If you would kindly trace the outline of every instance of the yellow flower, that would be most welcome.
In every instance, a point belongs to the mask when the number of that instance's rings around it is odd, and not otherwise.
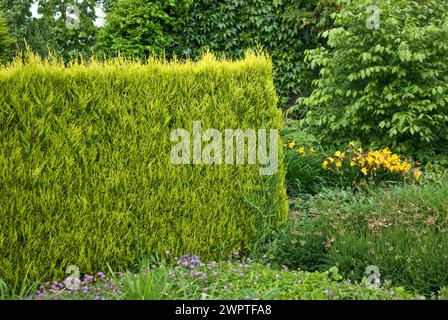
[[[363,167],[361,170],[361,172],[365,175],[367,175],[368,171],[367,168]]]
[[[390,155],[391,154],[391,150],[390,152],[389,148],[386,148],[382,150],[382,153],[386,155]]]
[[[337,157],[341,157],[342,153],[340,151],[336,151],[334,155]]]
[[[328,162],[329,161],[325,160],[322,165],[323,169],[327,169],[328,165]]]
[[[297,152],[301,154],[305,154],[305,148],[302,146],[298,148],[297,151]]]
[[[358,148],[357,150],[360,154],[361,152],[362,154],[363,150],[362,148]]]
[[[333,163],[335,161],[334,158],[330,157],[326,159],[331,163]]]
[[[290,149],[295,148],[293,147],[297,144],[295,143],[297,142],[293,141],[288,144],[288,148]]]
[[[352,160],[350,163],[350,166],[353,167],[356,165],[356,162]]]
[[[338,168],[342,167],[342,162],[340,161],[336,161],[335,166],[336,164],[337,169]]]
[[[414,178],[417,180],[419,180],[422,174],[420,170],[419,171],[418,169],[414,171]]]
[[[311,154],[315,153],[316,150],[312,147],[311,148],[310,146],[309,151]]]

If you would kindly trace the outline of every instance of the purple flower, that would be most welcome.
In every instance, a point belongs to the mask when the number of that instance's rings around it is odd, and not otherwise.
[[[40,291],[36,293],[36,299],[40,299],[44,298],[45,294],[45,293],[44,291]]]
[[[192,270],[197,266],[202,266],[204,265],[198,256],[189,254],[185,254],[187,255],[183,255],[180,259],[176,259],[177,264],[189,269]]]
[[[84,283],[87,284],[88,284],[93,281],[94,277],[90,275],[86,274],[88,275],[84,275]]]
[[[276,278],[278,281],[281,277],[281,275],[277,274],[276,273]]]
[[[302,280],[298,280],[297,283],[299,285],[300,285],[304,282]]]
[[[97,273],[98,277],[102,280],[106,278],[104,277],[106,277],[104,273],[100,272]]]
[[[285,265],[284,266],[283,264],[282,269],[286,271],[288,270],[288,267]]]
[[[203,290],[204,293],[208,293],[208,289],[209,290],[206,286]]]

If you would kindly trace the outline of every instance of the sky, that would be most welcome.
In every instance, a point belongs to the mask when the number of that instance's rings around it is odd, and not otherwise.
[[[94,22],[94,24],[98,27],[103,26],[104,24],[105,14],[101,6],[97,6],[99,7],[95,7],[95,11],[97,18]],[[38,2],[40,1],[35,1],[32,5],[30,10],[33,18],[39,18],[42,16],[37,13],[38,6]],[[84,0],[75,0],[73,1],[74,3],[76,2],[80,3]]]

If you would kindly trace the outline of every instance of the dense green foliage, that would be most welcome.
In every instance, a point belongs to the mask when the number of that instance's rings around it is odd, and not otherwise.
[[[25,50],[27,46],[42,56],[47,56],[50,51],[55,53],[67,60],[76,57],[88,58],[92,53],[94,49],[95,40],[98,29],[94,24],[96,17],[95,8],[100,4],[102,0],[85,0],[81,2],[70,2],[58,0],[47,0],[38,2],[37,13],[37,17],[32,17],[31,6],[35,0],[0,0],[0,10],[4,11],[6,18],[7,24],[11,32],[11,36],[19,50]],[[70,5],[76,5],[79,10],[79,28],[66,27],[73,22],[72,18],[77,17],[75,12],[68,10]]]
[[[201,56],[205,50],[211,50],[217,54],[233,58],[242,58],[246,49],[262,46],[273,58],[277,91],[284,102],[309,92],[311,74],[303,61],[305,49],[314,48],[318,41],[318,34],[330,24],[329,12],[336,9],[335,0],[252,0],[248,1],[234,0],[202,0],[196,1],[184,0],[175,2],[171,0],[157,1],[126,1],[109,2],[110,12],[107,17],[107,26],[102,29],[98,42],[99,52],[112,56],[120,52],[126,56],[146,57],[152,54],[158,55],[197,58]]]
[[[305,109],[298,108],[305,117],[304,124],[308,129],[312,127],[323,143],[342,144],[352,140],[360,141],[362,145],[377,148],[388,146],[397,152],[410,154],[425,160],[447,152],[448,136],[448,45],[446,40],[448,36],[448,2],[439,0],[414,2],[410,1],[382,0],[375,2],[381,10],[378,28],[369,29],[366,24],[371,14],[365,11],[370,1],[349,1],[336,16],[336,27],[324,33],[328,40],[329,49],[318,49],[309,52],[308,58],[314,66],[319,66],[321,78],[316,82],[317,88],[309,98],[305,100]]]
[[[150,61],[145,65],[127,61],[110,61],[104,64],[92,61],[67,67],[58,62],[42,62],[34,56],[17,60],[11,67],[0,69],[0,207],[0,273],[5,281],[14,283],[28,274],[28,278],[61,276],[67,265],[75,264],[84,272],[93,272],[108,265],[118,270],[132,264],[140,254],[171,250],[175,255],[193,251],[209,259],[248,248],[267,224],[274,226],[285,220],[287,210],[283,168],[280,160],[278,173],[271,176],[260,176],[258,165],[173,165],[170,160],[170,151],[174,144],[170,140],[170,131],[179,128],[191,129],[193,121],[202,121],[203,128],[228,129],[280,129],[282,121],[272,80],[272,65],[265,56],[250,54],[244,60],[236,62],[217,61],[210,55],[196,63],[172,64]]]
[[[46,47],[36,51],[41,55],[47,54],[47,49],[55,52],[60,56],[67,60],[71,58],[87,58],[91,56],[93,52],[98,28],[93,24],[96,18],[95,7],[101,3],[101,0],[84,0],[80,2],[67,3],[59,0],[49,0],[45,1],[39,1],[38,13],[43,17],[39,19],[34,19],[33,23],[35,32],[39,32],[41,35],[40,43],[45,43]],[[70,10],[71,4],[75,4],[80,13]]]
[[[336,192],[326,192],[304,200],[297,200],[293,207],[293,220],[271,248],[270,255],[280,263],[308,270],[324,270],[333,265],[338,266],[344,276],[359,280],[364,275],[367,266],[374,265],[379,266],[382,281],[389,280],[424,294],[435,292],[441,287],[448,285],[448,187],[446,183],[440,186],[406,187],[397,187],[391,190],[378,191],[375,195],[362,197],[348,190]]]
[[[12,42],[9,35],[8,29],[1,11],[0,12],[0,64],[6,62],[11,58],[12,52],[11,48]]]
[[[101,29],[97,44],[99,53],[113,56],[119,53],[128,56],[142,58],[146,58],[153,55],[160,57],[172,57],[176,51],[176,48],[184,35],[181,30],[181,25],[183,20],[188,13],[192,0],[158,0],[154,1],[140,0],[124,0],[111,3],[112,8],[107,16],[107,23],[105,27]]]
[[[310,81],[313,76],[303,62],[305,49],[313,48],[317,45],[319,32],[324,30],[330,22],[329,9],[336,10],[335,1],[327,0],[261,0],[251,0],[247,1],[233,0],[214,1],[210,0],[196,1],[184,24],[185,41],[183,45],[181,55],[196,57],[205,49],[232,57],[242,57],[245,48],[253,48],[259,45],[266,49],[272,57],[276,73],[276,84],[280,98],[284,98],[284,102],[291,98],[308,94],[311,85]]]

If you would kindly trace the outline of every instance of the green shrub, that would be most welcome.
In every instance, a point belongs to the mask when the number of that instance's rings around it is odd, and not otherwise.
[[[418,159],[426,159],[442,155],[446,156],[448,141],[448,46],[446,42],[448,35],[448,3],[442,0],[428,1],[409,1],[381,0],[373,2],[381,9],[379,28],[370,30],[366,24],[371,13],[366,12],[368,6],[372,5],[372,1],[346,1],[341,10],[336,16],[336,27],[324,33],[328,40],[329,49],[319,49],[309,52],[308,60],[320,69],[320,79],[316,81],[316,89],[309,98],[304,100],[305,104],[296,106],[302,114],[306,111],[305,126],[314,129],[325,144],[341,145],[351,141],[357,141],[367,148],[378,148],[389,147],[395,152],[414,156]]]
[[[183,36],[181,29],[181,25],[184,18],[189,12],[189,8],[193,1],[191,0],[158,0],[154,1],[140,0],[126,0],[114,2],[107,15],[106,20],[106,24],[99,33],[97,43],[98,53],[110,56],[115,56],[118,52],[126,56],[145,58],[152,55],[160,57],[172,57]]]
[[[441,186],[436,185],[397,187],[362,197],[361,194],[343,192],[320,194],[296,205],[296,215],[300,218],[294,223],[290,222],[290,230],[284,232],[270,252],[275,261],[308,270],[323,270],[336,264],[344,276],[357,281],[365,275],[366,266],[375,265],[379,267],[382,281],[389,280],[424,294],[436,292],[439,288],[448,285],[448,183]]]
[[[170,160],[170,151],[174,144],[170,139],[170,133],[177,128],[191,129],[193,121],[200,120],[203,128],[227,129],[281,129],[282,121],[272,80],[272,65],[264,55],[249,54],[243,61],[217,61],[210,55],[196,63],[168,64],[151,60],[145,66],[135,62],[117,60],[100,63],[93,61],[66,67],[56,62],[43,62],[33,56],[15,61],[11,67],[0,69],[0,251],[0,275],[8,283],[20,282],[29,269],[28,278],[61,276],[68,265],[77,265],[82,272],[92,272],[107,265],[118,270],[130,265],[143,253],[159,253],[169,249],[175,254],[194,252],[210,259],[248,248],[260,234],[262,225],[278,226],[287,216],[287,207],[281,145],[279,144],[279,170],[273,176],[260,176],[259,165],[173,165]]]

